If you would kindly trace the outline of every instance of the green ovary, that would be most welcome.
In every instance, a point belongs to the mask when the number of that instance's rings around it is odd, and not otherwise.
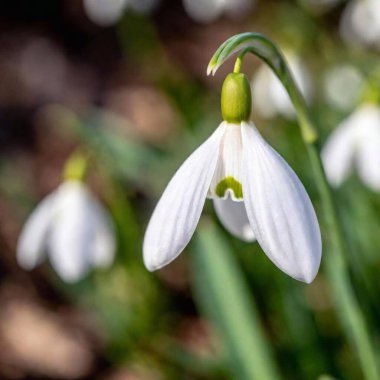
[[[222,198],[224,197],[227,190],[230,189],[232,190],[234,194],[236,199],[243,199],[242,186],[243,185],[234,178],[230,176],[228,176],[218,183],[215,190],[217,196]]]

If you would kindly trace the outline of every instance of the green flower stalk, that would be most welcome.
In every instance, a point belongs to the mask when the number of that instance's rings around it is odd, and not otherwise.
[[[63,173],[63,179],[67,181],[70,180],[84,182],[86,178],[88,167],[88,159],[87,154],[79,150],[72,153],[66,162],[64,166]]]
[[[380,380],[380,373],[377,365],[374,346],[371,340],[364,316],[350,282],[348,269],[345,258],[346,250],[342,231],[332,197],[332,193],[327,181],[321,162],[318,145],[318,135],[317,130],[310,116],[305,102],[293,78],[286,62],[279,48],[268,38],[258,33],[244,33],[232,37],[226,41],[217,49],[208,66],[208,74],[214,74],[222,64],[234,54],[239,54],[235,64],[234,73],[239,75],[244,57],[248,52],[254,54],[268,64],[283,84],[291,99],[297,114],[302,137],[307,148],[313,171],[315,181],[319,191],[328,228],[330,232],[330,242],[331,252],[325,256],[326,267],[330,285],[334,291],[336,307],[348,338],[355,348],[361,363],[363,374],[366,380]]]

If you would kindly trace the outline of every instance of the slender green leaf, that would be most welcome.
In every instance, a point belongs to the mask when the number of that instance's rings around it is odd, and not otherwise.
[[[204,224],[201,229],[197,239],[193,257],[193,279],[195,296],[197,301],[208,317],[217,328],[225,346],[230,365],[236,379],[245,380],[274,380],[280,378],[263,330],[254,301],[234,253],[229,248],[227,243],[217,228],[209,224]]]

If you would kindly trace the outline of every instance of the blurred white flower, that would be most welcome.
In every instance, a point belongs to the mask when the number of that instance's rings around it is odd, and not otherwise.
[[[343,65],[338,65],[328,70],[324,76],[324,91],[328,102],[332,104],[337,108],[344,110],[352,109],[357,102],[363,90],[364,84],[364,79],[360,72],[353,66],[349,64],[345,64]]]
[[[361,45],[374,46],[380,47],[380,0],[351,0],[344,11],[341,19],[340,30],[342,37],[347,43],[352,43]]]
[[[371,189],[375,191],[380,191],[380,108],[371,104],[367,104],[362,106],[358,109],[338,126],[328,139],[322,151],[322,158],[327,177],[332,185],[336,187],[340,185],[348,176],[355,166],[362,181]]]
[[[203,23],[207,23],[211,22],[215,20],[223,14],[227,14],[233,16],[239,16],[245,13],[251,8],[255,1],[251,0],[183,0],[183,3],[185,10],[191,18],[198,22]]]
[[[159,0],[83,0],[84,9],[88,18],[97,25],[105,27],[110,26],[118,22],[128,8],[130,8],[140,13],[148,13],[156,6]]]
[[[253,77],[252,82],[253,107],[263,118],[271,118],[280,115],[289,119],[294,119],[296,114],[290,99],[283,85],[277,77],[267,65],[262,65]],[[309,73],[307,69],[296,55],[288,54],[287,59],[289,66],[295,80],[306,100],[309,101],[311,97],[311,81]]]
[[[321,238],[318,222],[311,202],[302,184],[294,172],[283,159],[261,136],[253,123],[242,122],[238,124],[222,122],[216,130],[184,163],[178,170],[168,185],[157,205],[147,228],[143,245],[144,261],[147,268],[152,271],[167,265],[181,253],[189,242],[197,226],[206,198],[213,199],[216,212],[225,228],[234,235],[246,241],[257,240],[268,257],[283,271],[294,278],[308,283],[313,280],[319,268],[321,256]]]
[[[115,241],[113,228],[110,218],[103,208],[91,194],[82,182],[74,180],[69,180],[64,182],[52,193],[42,200],[26,221],[18,241],[17,252],[17,261],[24,269],[31,270],[41,262],[47,253],[51,263],[58,274],[64,281],[71,282],[77,281],[87,274],[91,267],[105,267],[110,265],[114,259],[115,249]]]

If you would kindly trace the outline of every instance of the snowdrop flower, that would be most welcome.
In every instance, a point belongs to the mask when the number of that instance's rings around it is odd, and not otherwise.
[[[184,249],[189,242],[199,221],[206,198],[212,199],[217,214],[225,228],[234,235],[246,241],[257,240],[268,257],[283,271],[296,279],[309,283],[314,279],[319,267],[321,256],[321,238],[318,222],[311,202],[303,186],[297,176],[284,160],[262,137],[253,123],[248,121],[251,111],[251,95],[249,83],[244,74],[231,73],[227,77],[222,88],[222,113],[224,120],[210,137],[197,149],[191,155],[177,171],[165,190],[154,211],[146,231],[143,247],[143,254],[146,267],[151,271],[161,268],[176,258]]]
[[[367,104],[362,106],[340,124],[328,139],[322,151],[322,159],[329,182],[336,187],[340,185],[348,176],[355,166],[362,181],[371,189],[375,191],[380,191],[380,108],[371,104]]]
[[[280,81],[277,77],[266,65],[262,65],[258,70],[252,80],[253,104],[254,109],[264,118],[272,118],[278,115],[291,119],[295,119],[295,111],[287,93]],[[287,57],[288,63],[296,82],[307,101],[311,99],[311,84],[310,75],[300,59],[294,55],[288,53]]]
[[[347,43],[355,43],[359,45],[374,46],[380,47],[379,38],[380,40],[380,2],[377,0],[352,0],[348,5],[344,11],[341,19],[340,30],[342,37]]]
[[[234,16],[238,16],[245,13],[253,4],[253,0],[183,0],[183,4],[186,11],[191,18],[198,22],[202,23],[206,23],[211,22],[215,20],[225,13]]]
[[[106,267],[112,263],[115,251],[115,242],[112,224],[108,214],[92,195],[81,181],[71,179],[65,181],[54,191],[41,201],[29,217],[24,226],[18,241],[17,250],[17,261],[25,269],[30,270],[37,266],[44,258],[47,252],[52,265],[60,277],[67,282],[73,282],[83,278],[92,267]]]

